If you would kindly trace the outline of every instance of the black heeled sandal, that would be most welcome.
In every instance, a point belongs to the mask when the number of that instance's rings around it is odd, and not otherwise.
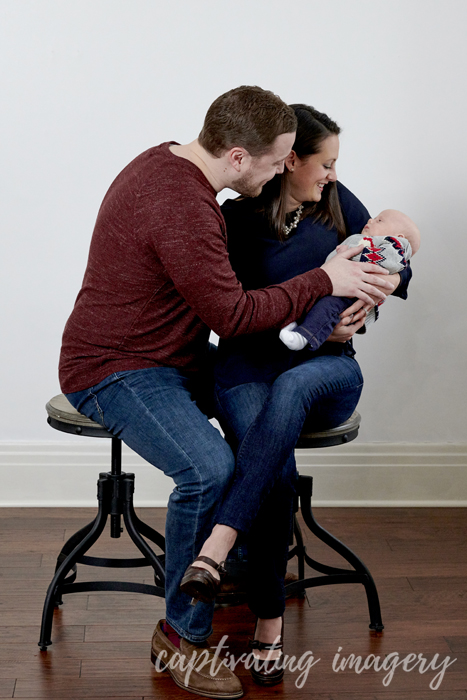
[[[258,685],[265,686],[272,686],[278,684],[283,680],[284,672],[284,666],[283,664],[284,656],[282,651],[283,647],[283,634],[284,624],[282,619],[281,635],[278,642],[274,643],[265,643],[255,639],[249,640],[248,644],[250,649],[256,649],[260,651],[267,650],[280,650],[280,654],[277,659],[263,660],[255,657],[253,662],[250,668],[250,672],[253,679]]]
[[[200,555],[195,560],[187,569],[181,581],[180,588],[182,592],[192,596],[191,604],[195,606],[198,600],[207,603],[214,601],[220,588],[221,581],[225,576],[227,572],[223,565],[226,562],[217,563],[208,557]],[[207,569],[201,568],[194,565],[196,561],[202,561],[218,571],[220,575],[220,580],[216,579]]]

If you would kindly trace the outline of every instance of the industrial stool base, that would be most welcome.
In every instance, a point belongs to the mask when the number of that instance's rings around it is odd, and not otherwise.
[[[134,592],[165,597],[165,585],[164,554],[156,555],[143,536],[165,552],[165,540],[163,536],[138,518],[134,510],[133,499],[135,474],[121,472],[121,441],[93,422],[77,413],[75,418],[74,411],[63,396],[56,397],[47,405],[49,425],[59,430],[80,435],[112,438],[111,472],[100,473],[97,484],[98,512],[94,520],[70,537],[63,547],[58,557],[54,576],[48,588],[44,604],[39,644],[43,652],[52,644],[51,637],[54,609],[61,604],[63,595],[76,592],[99,591],[119,591]],[[155,585],[121,581],[92,581],[75,583],[78,563],[97,567],[126,568],[153,566]],[[122,515],[128,534],[144,557],[125,559],[117,559],[86,556],[87,552],[102,534],[109,516],[111,538],[119,538],[122,531],[121,520]],[[64,412],[55,410],[57,406]],[[56,400],[56,405],[51,404]]]
[[[364,586],[367,598],[370,620],[370,629],[380,633],[384,628],[382,621],[378,594],[373,578],[365,565],[349,548],[319,525],[313,515],[311,505],[313,486],[313,477],[300,475],[298,482],[293,531],[296,545],[289,550],[289,560],[295,556],[298,557],[299,580],[286,586],[286,593],[297,595],[309,588],[331,584],[360,583]],[[357,437],[360,425],[361,418],[356,410],[346,421],[337,427],[318,432],[313,432],[313,424],[306,421],[297,444],[297,448],[319,448],[335,446],[348,443]],[[341,556],[352,566],[352,570],[325,565],[314,560],[307,553],[302,534],[296,515],[299,507],[306,525],[313,534]],[[315,577],[305,578],[305,563],[314,570],[325,575]]]
[[[299,476],[295,513],[300,508],[305,524],[314,535],[346,560],[353,568],[352,570],[329,566],[318,562],[309,556],[305,547],[302,532],[296,514],[294,516],[294,528],[295,546],[289,550],[289,560],[297,555],[298,561],[298,580],[285,586],[286,594],[293,595],[304,594],[306,589],[318,586],[333,584],[360,583],[364,586],[367,598],[370,620],[369,628],[380,633],[384,628],[382,621],[378,593],[373,579],[367,567],[349,548],[323,528],[316,522],[312,510],[311,503],[313,483],[313,476]],[[325,575],[305,578],[305,563],[312,569]]]

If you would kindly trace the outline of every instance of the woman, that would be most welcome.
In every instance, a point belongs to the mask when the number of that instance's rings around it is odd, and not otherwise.
[[[310,417],[317,431],[341,424],[352,414],[360,397],[363,381],[351,342],[352,335],[363,326],[368,308],[359,300],[344,313],[341,322],[321,348],[314,352],[308,347],[299,352],[289,351],[280,341],[276,330],[220,342],[216,375],[216,396],[220,415],[227,432],[232,436],[237,446],[236,472],[234,481],[219,510],[216,526],[200,552],[201,559],[188,568],[181,589],[202,601],[214,598],[220,581],[217,562],[225,559],[239,532],[248,534],[249,607],[258,616],[253,645],[255,656],[264,661],[251,668],[255,682],[271,686],[282,679],[281,658],[282,618],[285,606],[284,585],[296,476],[294,449],[306,416]],[[266,185],[260,197],[226,202],[222,208],[227,223],[229,250],[232,266],[245,289],[255,289],[276,284],[315,267],[326,269],[325,258],[346,236],[360,232],[370,217],[362,203],[335,179],[340,129],[329,117],[305,105],[292,105],[298,118],[296,141],[285,163],[285,172]],[[398,295],[404,299],[411,273],[410,269],[391,278]],[[273,650],[269,647],[279,639]]]

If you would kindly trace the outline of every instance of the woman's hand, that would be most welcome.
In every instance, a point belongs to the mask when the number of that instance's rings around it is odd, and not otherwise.
[[[339,342],[344,343],[352,338],[356,331],[364,325],[365,319],[368,311],[374,304],[370,306],[361,300],[360,299],[355,302],[340,315],[341,320],[338,325],[336,325],[333,331],[327,340],[331,342]]]
[[[389,280],[394,286],[394,291],[397,289],[400,284],[401,278],[399,273],[394,273],[389,275]],[[392,291],[391,294],[393,293]]]
[[[367,313],[380,301],[376,297],[372,297],[373,304],[369,305],[359,299],[355,302],[340,315],[341,320],[330,335],[327,340],[331,342],[339,342],[344,343],[352,338],[356,331],[364,325],[365,320]],[[396,290],[400,283],[400,276],[398,273],[390,274],[390,281],[394,286]]]
[[[390,281],[385,279],[389,272],[376,264],[355,262],[349,259],[363,250],[364,244],[350,248],[344,244],[337,248],[337,253],[332,259],[320,266],[330,277],[333,287],[332,296],[356,297],[368,305],[374,305],[374,297],[379,301],[384,301],[387,295],[394,291],[394,286]]]

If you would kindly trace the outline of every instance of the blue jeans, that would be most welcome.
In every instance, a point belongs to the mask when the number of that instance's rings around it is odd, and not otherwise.
[[[340,315],[343,311],[353,304],[356,299],[341,297],[325,296],[317,301],[305,318],[302,323],[295,328],[294,331],[300,333],[308,342],[312,350],[316,351],[329,337],[335,327],[341,320]]]
[[[294,449],[306,417],[310,417],[317,431],[337,426],[346,420],[353,412],[361,395],[363,380],[358,363],[353,358],[343,354],[314,357],[284,372],[271,381],[244,383],[233,387],[216,385],[216,396],[221,424],[235,436],[237,447],[235,477],[227,492],[217,515],[217,521],[247,534],[249,579],[248,603],[253,612],[260,618],[274,618],[282,615],[285,607],[284,584],[291,527],[296,477]]]
[[[194,607],[190,605],[191,598],[179,590],[180,581],[186,569],[194,560],[215,524],[216,511],[234,472],[235,461],[232,451],[217,429],[213,427],[196,402],[197,393],[194,381],[175,368],[158,367],[114,373],[92,388],[66,395],[76,409],[104,426],[141,456],[173,479],[175,487],[169,499],[165,533],[166,541],[166,588],[167,620],[183,637],[193,642],[204,641],[212,632],[213,605],[200,602]]]

